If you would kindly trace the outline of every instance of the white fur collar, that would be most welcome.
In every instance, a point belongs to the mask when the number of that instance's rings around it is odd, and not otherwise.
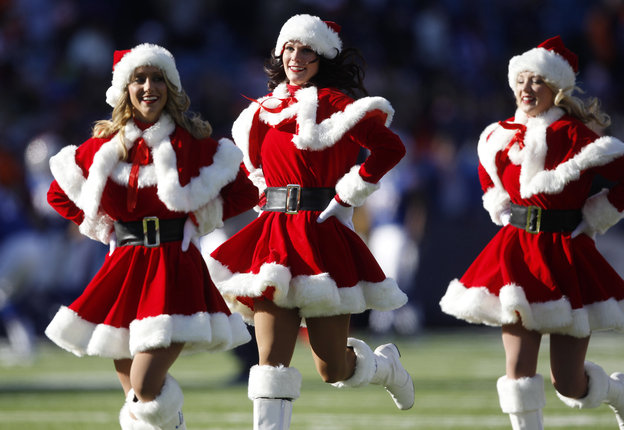
[[[357,100],[350,104],[342,111],[337,112],[317,123],[318,91],[316,87],[298,89],[294,96],[297,102],[276,113],[261,109],[257,102],[253,102],[242,112],[233,125],[232,134],[235,142],[243,151],[245,164],[250,172],[259,167],[252,164],[249,158],[249,135],[256,113],[260,109],[259,115],[260,121],[273,127],[291,118],[296,117],[297,128],[298,132],[293,137],[293,142],[298,149],[316,151],[323,150],[332,146],[338,141],[368,113],[375,110],[380,110],[387,115],[385,125],[390,126],[394,114],[394,110],[388,101],[381,97],[367,97]],[[284,98],[289,97],[287,84],[280,84],[275,89],[272,96],[268,96],[258,99],[259,103],[268,108],[276,108]]]
[[[526,125],[526,132],[524,138],[524,146],[522,150],[516,143],[510,148],[509,157],[513,163],[521,166],[520,181],[520,194],[525,199],[539,193],[555,194],[561,192],[567,183],[577,179],[583,170],[608,163],[624,153],[624,144],[617,139],[610,137],[601,137],[588,145],[572,158],[564,162],[552,170],[544,170],[545,160],[548,149],[546,138],[546,131],[548,127],[563,116],[564,111],[557,107],[553,107],[542,115],[530,118],[520,111],[516,111],[515,123]],[[491,124],[481,135],[478,146],[479,159],[496,186],[502,189],[502,184],[497,172],[495,158],[497,153],[505,149],[517,130],[508,130],[497,124]]]
[[[188,212],[198,208],[216,197],[222,187],[233,180],[237,174],[242,155],[233,143],[227,139],[221,139],[212,165],[201,167],[199,176],[192,178],[187,185],[181,187],[178,174],[176,154],[171,145],[170,136],[175,131],[175,124],[169,115],[163,115],[157,123],[143,132],[131,121],[125,127],[124,144],[129,150],[137,138],[142,136],[152,152],[153,163],[140,168],[138,184],[139,188],[156,186],[159,197],[169,210]],[[90,217],[97,215],[103,190],[109,178],[118,184],[125,185],[128,181],[131,167],[130,163],[120,161],[120,138],[118,134],[102,145],[95,155],[87,177],[83,176],[81,168],[75,161],[76,146],[67,146],[51,159],[50,164],[54,177],[71,200]]]

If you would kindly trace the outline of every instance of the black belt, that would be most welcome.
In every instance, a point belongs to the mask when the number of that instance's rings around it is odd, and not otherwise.
[[[261,209],[265,211],[283,212],[289,214],[295,214],[299,211],[320,211],[324,210],[334,197],[336,193],[334,188],[303,188],[299,185],[294,185],[290,184],[285,187],[268,187],[265,191],[266,203]]]
[[[146,217],[139,221],[124,222],[118,221],[113,222],[117,241],[117,246],[137,246],[156,247],[163,243],[168,242],[181,241],[183,238],[184,225],[187,218],[161,219],[154,217]]]
[[[535,206],[524,206],[518,205],[511,203],[511,211],[510,224],[531,233],[535,234],[542,231],[551,232],[570,232],[574,230],[582,220],[582,212],[579,210],[565,210],[545,209]]]

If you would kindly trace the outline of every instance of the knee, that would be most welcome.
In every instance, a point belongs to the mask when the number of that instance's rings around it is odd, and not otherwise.
[[[346,380],[352,375],[346,375],[346,366],[337,365],[325,363],[324,364],[317,366],[317,370],[322,379],[326,383],[333,383]]]
[[[153,379],[141,378],[135,378],[135,380],[132,380],[132,387],[137,398],[139,400],[143,402],[148,402],[154,400],[160,393],[163,387],[164,381],[154,381]]]
[[[586,375],[583,372],[583,375],[578,377],[571,377],[568,375],[558,375],[552,374],[551,377],[552,384],[558,393],[566,397],[578,399],[585,397],[588,387]]]

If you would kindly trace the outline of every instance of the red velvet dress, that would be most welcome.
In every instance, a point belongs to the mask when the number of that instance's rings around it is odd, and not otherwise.
[[[332,217],[320,224],[316,221],[321,211],[304,211],[294,214],[267,211],[214,251],[207,262],[216,284],[231,308],[241,313],[247,322],[253,319],[253,298],[263,296],[286,308],[298,308],[302,317],[311,317],[358,313],[371,308],[387,310],[402,306],[407,299],[394,280],[387,278],[359,235]],[[375,188],[380,178],[403,157],[405,150],[399,138],[387,128],[393,112],[388,102],[381,97],[368,97],[354,101],[340,92],[328,89],[289,87],[280,84],[272,94],[252,104],[242,112],[233,127],[234,140],[243,151],[246,168],[259,189],[297,184],[303,187],[335,187],[341,200],[358,207]],[[362,146],[371,152],[360,167],[355,163]]]
[[[159,121],[147,129],[139,127],[132,121],[125,127],[125,143],[132,158],[139,137],[143,137],[149,149],[149,157],[139,169],[136,208],[132,211],[126,206],[131,163],[119,161],[121,138],[117,135],[110,139],[91,138],[79,147],[67,146],[52,159],[51,166],[55,177],[48,194],[49,203],[63,216],[77,223],[82,233],[107,244],[113,220],[134,221],[153,216],[163,219],[186,217],[190,212],[195,215],[200,233],[204,234],[221,225],[223,219],[251,208],[257,201],[257,190],[245,176],[240,166],[242,155],[232,142],[224,139],[219,142],[209,139],[198,140],[172,122],[169,116],[163,115]],[[96,355],[118,359],[131,357],[138,352],[167,346],[174,342],[185,342],[185,350],[222,350],[232,348],[249,340],[249,334],[240,316],[231,314],[226,304],[211,280],[200,251],[192,244],[186,253],[181,250],[181,241],[163,243],[158,247],[130,246],[117,247],[112,254],[107,256],[101,268],[78,299],[67,307],[62,307],[47,328],[46,334],[60,346],[78,355]]]
[[[588,336],[592,330],[624,328],[624,282],[597,250],[591,233],[571,238],[570,233],[541,232],[534,234],[507,224],[494,237],[460,279],[452,281],[441,303],[442,311],[470,322],[497,326],[514,323],[520,319],[526,328],[544,333],[558,333],[581,337]],[[559,108],[553,108],[540,117],[529,119],[518,111],[515,118],[501,124],[493,124],[484,131],[479,142],[480,176],[484,194],[484,205],[495,223],[501,224],[500,215],[511,203],[527,206],[531,205],[546,209],[582,209],[584,219],[591,227],[591,232],[603,232],[622,217],[624,206],[624,143],[612,137],[599,137],[579,121],[563,113]],[[592,180],[598,174],[614,182],[615,186],[588,199]],[[526,128],[510,127],[510,124],[522,124]]]

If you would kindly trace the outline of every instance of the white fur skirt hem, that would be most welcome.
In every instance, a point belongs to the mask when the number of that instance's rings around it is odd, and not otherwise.
[[[619,301],[612,299],[585,305],[581,308],[573,309],[566,297],[552,301],[537,303],[530,303],[527,299],[522,288],[512,284],[505,285],[497,296],[484,287],[466,287],[457,279],[451,282],[445,294],[440,301],[440,306],[443,312],[471,323],[477,323],[492,326],[499,326],[516,323],[522,321],[523,326],[530,330],[534,330],[543,333],[563,334],[581,338],[589,336],[592,331],[607,330],[624,331],[624,301]]]
[[[361,281],[351,287],[338,287],[333,279],[326,273],[315,275],[303,275],[292,277],[288,267],[272,263],[263,265],[258,273],[232,273],[216,259],[209,257],[207,262],[213,281],[226,301],[232,312],[240,313],[246,322],[253,324],[253,311],[236,298],[241,297],[260,297],[270,287],[274,287],[273,302],[279,306],[286,308],[297,308],[302,318],[330,316],[361,313],[368,309],[385,310],[397,309],[407,303],[408,298],[400,289],[394,279],[388,278],[380,282],[371,282]]]
[[[234,314],[229,316],[223,313],[210,314],[202,312],[191,315],[162,315],[135,320],[131,323],[129,328],[120,328],[102,324],[96,324],[86,321],[68,307],[62,306],[48,326],[45,333],[52,341],[62,348],[79,356],[98,356],[116,359],[131,358],[138,352],[169,346],[173,343],[185,343],[183,353],[206,351],[222,351],[234,348],[249,341],[250,335],[240,315]]]

